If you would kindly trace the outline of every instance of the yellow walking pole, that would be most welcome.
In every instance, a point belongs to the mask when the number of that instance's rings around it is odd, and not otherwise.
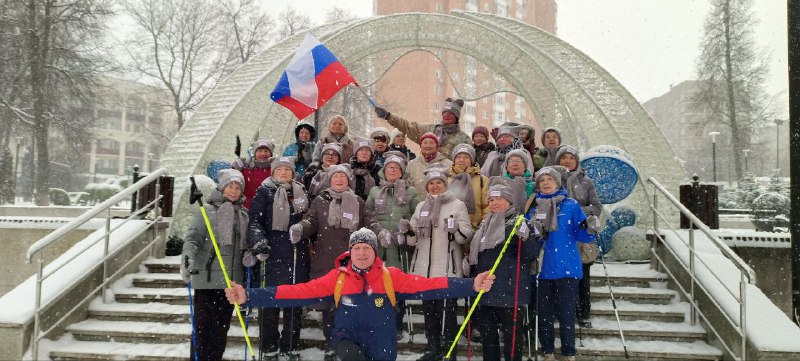
[[[211,240],[226,283],[227,288],[232,288],[232,285],[217,243],[208,217],[202,202],[201,196],[196,199],[199,202],[200,208],[202,214]],[[244,333],[244,337],[253,360],[255,359],[255,355],[252,346],[242,314],[238,304],[234,304],[235,310]],[[190,177],[193,189],[196,190],[195,182],[193,177]],[[192,204],[195,200],[194,198],[190,200]],[[194,192],[192,192],[191,196],[194,196]]]
[[[461,326],[444,359],[450,359],[451,354],[461,336],[482,296],[485,290],[481,289],[478,294]],[[516,231],[519,225],[524,218],[524,215],[520,215],[515,223],[514,227],[506,240],[500,253],[489,273],[489,276],[493,275],[500,261]]]

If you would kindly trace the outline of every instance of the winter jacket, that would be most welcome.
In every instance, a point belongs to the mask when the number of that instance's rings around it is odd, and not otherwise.
[[[394,144],[390,144],[389,147],[389,151],[398,151],[402,153],[407,157],[409,161],[413,160],[418,156],[406,146],[397,146]]]
[[[426,124],[422,124],[407,120],[394,114],[389,114],[387,121],[391,125],[397,128],[411,140],[419,144],[421,136],[427,132],[439,134],[439,128],[443,125],[434,123]],[[447,156],[449,156],[456,145],[461,144],[471,144],[471,137],[460,129],[457,133],[448,134],[446,144],[440,144],[439,152]]]
[[[527,169],[522,175],[517,177],[512,177],[507,171],[504,175],[505,178],[513,179],[518,178],[522,178],[525,184],[525,188],[526,194],[525,198],[526,200],[532,196],[534,192],[535,188],[535,184],[533,174]]]
[[[555,158],[560,146],[559,146],[555,148],[541,148],[536,151],[533,155],[533,159],[534,165],[537,170],[547,166],[558,165]]]
[[[407,274],[394,267],[385,267],[378,257],[366,275],[357,274],[351,267],[348,253],[344,253],[337,258],[333,269],[307,283],[264,288],[249,289],[247,306],[260,307],[300,307],[322,302],[333,302],[333,295],[340,272],[344,272],[345,276],[341,292],[340,304],[335,311],[332,339],[334,346],[343,339],[348,339],[361,347],[369,360],[395,360],[397,356],[397,347],[396,310],[392,307],[385,288],[383,278],[384,267],[388,270],[398,302],[409,300],[425,300],[451,298],[471,297],[476,295],[472,288],[472,280],[460,278],[426,278]]]
[[[480,169],[475,166],[467,168],[466,172],[470,174],[471,179],[470,182],[473,191],[475,208],[475,212],[469,214],[470,219],[473,229],[477,229],[479,226],[485,215],[489,213],[488,197],[489,181],[488,177],[480,174]],[[451,166],[449,169],[449,182],[453,182],[453,177],[458,174],[455,166]],[[461,194],[457,194],[455,189],[450,188],[451,190],[458,199],[465,199],[467,193]]]
[[[602,210],[602,204],[597,194],[594,182],[579,165],[575,170],[570,172],[565,175],[562,184],[567,190],[569,197],[576,200],[583,210],[585,215],[593,215],[600,217]],[[567,187],[567,180],[575,174],[577,182],[570,187]]]
[[[410,225],[415,233],[414,237],[407,237],[408,245],[416,247],[412,261],[411,273],[427,277],[450,276],[459,277],[463,274],[461,264],[464,253],[462,246],[470,241],[474,232],[464,203],[448,191],[439,197],[446,197],[447,201],[441,205],[438,226],[432,229],[430,237],[422,237],[421,228],[431,225],[427,214],[421,214],[421,209],[428,200],[421,202],[417,207],[410,221]],[[447,222],[452,216],[457,229],[453,237],[453,241],[449,241],[449,234],[446,230]]]
[[[329,271],[329,266],[339,254],[348,250],[351,231],[346,228],[328,226],[328,211],[332,199],[329,194],[332,190],[327,188],[316,197],[300,223],[303,228],[302,238],[310,238],[313,246],[313,252],[311,257],[310,278],[320,277]],[[363,200],[358,198],[360,212],[359,217],[359,224],[355,229],[363,227],[369,228],[377,235],[382,229],[379,223],[374,219],[370,210],[366,208]]]
[[[386,201],[387,213],[379,213],[376,207],[376,201],[379,197],[381,192],[380,186],[374,187],[370,192],[366,202],[366,207],[372,212],[374,217],[380,224],[383,228],[392,232],[392,243],[388,248],[380,247],[377,253],[384,262],[389,266],[401,268],[400,249],[397,243],[397,225],[400,219],[410,219],[419,201],[416,189],[408,183],[405,190],[405,205],[397,205],[394,198],[394,190],[390,189],[387,193]],[[384,180],[385,178],[383,169],[379,171],[379,177]],[[404,179],[407,179],[404,174]]]
[[[370,192],[372,187],[367,188],[368,181],[364,178],[368,176],[372,178],[372,184],[378,185],[380,181],[380,178],[378,174],[382,167],[376,163],[376,158],[374,157],[368,162],[364,163],[356,161],[355,155],[349,161],[349,163],[353,172],[353,189],[356,194],[363,199],[366,200]],[[358,170],[363,170],[369,173],[369,175],[359,175],[360,171]]]
[[[240,159],[245,166],[241,167],[236,164],[239,162],[234,162],[232,168],[239,170],[242,174],[244,176],[245,182],[243,193],[245,200],[244,206],[249,209],[257,190],[263,181],[271,176],[271,169],[270,162],[260,162],[256,163],[253,159],[248,160]]]
[[[488,142],[478,146],[473,145],[476,152],[476,161],[481,168],[486,160],[488,155],[492,152],[496,150],[496,144]]]
[[[426,162],[425,158],[421,156],[409,162],[406,168],[406,173],[408,174],[408,178],[416,190],[418,195],[427,195],[427,192],[424,173],[428,166],[437,163],[443,169],[449,169],[452,165],[452,161],[445,156],[440,151],[431,162]]]
[[[286,157],[296,157],[295,162],[295,171],[296,179],[302,179],[306,169],[313,160],[313,154],[315,146],[317,132],[313,125],[305,120],[300,120],[295,128],[295,143],[289,144],[284,150],[282,155]],[[305,126],[311,133],[311,139],[307,142],[303,142],[299,140],[299,131]]]
[[[196,289],[223,289],[227,287],[225,280],[203,216],[199,209],[196,209],[192,225],[185,239],[181,260],[181,267],[187,255],[195,264],[189,269],[192,287]],[[208,198],[207,203],[203,205],[218,243],[219,250],[231,281],[242,283],[244,275],[242,261],[243,251],[246,247],[246,240],[248,228],[248,214],[244,209],[240,208],[234,212],[234,218],[238,218],[238,228],[234,221],[232,230],[231,245],[221,245],[220,232],[217,210],[225,202],[229,202],[219,191],[214,190]],[[244,200],[241,199],[235,203],[240,207]]]
[[[267,286],[305,282],[309,280],[309,255],[308,240],[304,239],[295,245],[291,243],[288,231],[272,230],[273,208],[273,203],[276,191],[274,184],[270,186],[263,184],[257,191],[249,212],[250,223],[249,221],[248,243],[250,247],[261,241],[266,240],[271,249],[264,266],[267,272],[262,276]],[[290,212],[289,224],[295,224],[302,219],[303,214],[295,212],[292,190],[287,190],[289,199],[290,209],[285,211]]]
[[[520,249],[519,237],[515,236],[511,240],[494,274],[496,277],[491,292],[485,293],[481,300],[481,305],[500,307],[514,307],[515,287],[518,287],[518,304],[528,304],[530,300],[530,263],[539,254],[539,242],[532,235],[522,239]],[[490,270],[499,256],[503,247],[503,242],[495,247],[481,251],[478,255],[478,264],[470,268],[470,275],[476,275],[482,272]],[[515,214],[505,219],[505,238],[509,236],[519,216]],[[484,237],[485,223],[476,232],[474,237]],[[519,274],[520,278],[518,284],[516,280],[518,256],[519,258]]]
[[[543,247],[544,251],[539,279],[546,279],[573,278],[578,279],[583,277],[581,260],[578,250],[577,243],[588,243],[594,241],[595,236],[588,233],[584,223],[586,217],[577,201],[570,198],[564,198],[560,205],[557,218],[558,230],[547,233],[543,241]],[[561,195],[567,197],[567,192],[562,188],[553,194],[547,196],[537,192],[536,197],[550,198]],[[536,210],[535,202],[526,216],[529,220]]]

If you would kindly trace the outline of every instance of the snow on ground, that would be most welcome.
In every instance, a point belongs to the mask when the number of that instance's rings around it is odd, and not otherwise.
[[[15,216],[4,216],[0,218],[0,228],[5,229],[37,229],[54,230],[74,220],[74,217],[37,217]],[[77,228],[81,230],[95,230],[105,226],[105,219],[96,218],[98,219],[92,219]]]
[[[99,229],[79,242],[44,268],[44,275],[54,273],[50,277],[44,280],[41,299],[43,305],[47,304],[62,291],[81,278],[103,258],[103,244],[102,240],[105,229]],[[27,279],[0,299],[0,324],[25,324],[33,318],[36,280],[34,275]],[[110,234],[109,252],[113,252],[128,243],[134,234],[147,226],[148,221],[140,220],[131,220]],[[111,220],[112,228],[124,220]],[[52,271],[63,265],[58,271]],[[75,259],[69,260],[77,255]],[[81,253],[86,248],[85,252]]]
[[[746,327],[747,337],[760,351],[787,352],[800,352],[800,329],[755,285],[747,284],[746,289]],[[739,322],[739,302],[731,295],[730,290],[738,296],[740,273],[739,269],[727,258],[720,251],[703,232],[694,232],[695,248],[698,259],[702,259],[713,270],[713,274],[699,262],[696,263],[696,274],[701,283],[705,286],[715,299],[734,322]],[[688,239],[688,230],[678,230],[679,237],[671,232],[667,232],[665,239],[667,243],[678,255],[685,265],[689,263],[689,249],[682,239]],[[723,283],[718,282],[717,277],[721,279]]]

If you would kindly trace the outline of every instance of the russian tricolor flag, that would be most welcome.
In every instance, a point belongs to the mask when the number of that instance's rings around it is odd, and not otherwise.
[[[313,36],[307,33],[305,38],[293,57],[275,88],[270,96],[273,101],[287,108],[295,114],[298,119],[303,119],[318,109],[334,96],[337,92],[350,83],[358,85],[351,75],[331,52]]]

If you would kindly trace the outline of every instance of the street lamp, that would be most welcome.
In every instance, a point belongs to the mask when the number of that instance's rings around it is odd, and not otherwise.
[[[784,120],[780,119],[774,119],[774,122],[776,125],[776,170],[780,175],[780,168],[779,157],[780,153],[779,148],[779,144],[780,126],[783,124]]]
[[[709,132],[708,135],[711,136],[712,140],[712,153],[713,173],[713,182],[717,182],[716,160],[716,136],[720,135],[720,132],[715,131],[713,132]]]
[[[745,175],[747,174],[748,170],[748,154],[750,151],[749,149],[746,149],[742,150],[744,154],[745,168]]]

